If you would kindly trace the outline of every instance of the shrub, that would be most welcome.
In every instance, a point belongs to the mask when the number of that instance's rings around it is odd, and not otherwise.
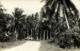
[[[80,45],[80,34],[72,29],[73,30],[66,30],[66,31],[61,33],[56,36],[56,38],[51,42],[55,42],[58,46],[59,44],[59,47],[64,48],[70,48],[74,46],[74,47],[78,47],[79,49]]]

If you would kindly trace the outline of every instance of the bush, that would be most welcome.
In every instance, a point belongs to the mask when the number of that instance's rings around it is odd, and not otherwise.
[[[54,42],[58,45],[60,46],[58,47],[65,48],[70,48],[74,46],[74,47],[78,47],[79,49],[80,45],[80,34],[73,30],[73,29],[71,30],[66,30],[65,32],[58,34],[54,40],[52,41]]]
[[[0,33],[0,42],[7,42],[12,41],[12,37],[13,35],[12,34],[7,36],[6,37],[5,33]],[[14,38],[15,38],[15,37],[14,36]]]

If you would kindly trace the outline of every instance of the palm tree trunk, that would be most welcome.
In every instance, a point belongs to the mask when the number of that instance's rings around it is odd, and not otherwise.
[[[63,8],[64,14],[64,15],[66,22],[68,29],[70,29],[70,26],[67,18],[69,15],[68,16],[69,10],[65,2],[65,0],[61,0],[63,1],[63,4],[64,8],[63,6],[64,10]],[[67,15],[66,13],[67,11]]]
[[[64,16],[65,18],[68,29],[70,29],[70,26],[66,15]]]
[[[42,30],[40,33],[40,41],[42,37],[41,38]]]
[[[47,41],[49,39],[48,36],[48,29],[47,32]]]
[[[31,28],[31,39],[32,37],[32,33],[33,33]]]
[[[29,29],[27,27],[27,38],[29,35]]]
[[[36,35],[37,41],[38,39],[38,29]]]
[[[46,31],[44,29],[44,39],[42,40],[45,40],[45,33]]]
[[[51,32],[50,33],[50,39],[52,39]]]
[[[18,33],[16,31],[14,32],[16,41],[17,41],[18,37]]]

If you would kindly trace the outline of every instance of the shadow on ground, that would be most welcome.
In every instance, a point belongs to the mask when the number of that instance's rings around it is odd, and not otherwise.
[[[41,42],[41,47],[40,45],[39,51],[61,51],[61,50],[58,46],[53,44],[49,44],[48,42]]]
[[[40,45],[39,51],[80,51],[80,49],[76,48],[66,49],[68,48],[64,49],[61,48],[55,44],[51,44],[47,42],[41,42],[41,47]]]

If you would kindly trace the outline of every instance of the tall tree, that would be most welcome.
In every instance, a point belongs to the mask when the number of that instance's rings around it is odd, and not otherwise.
[[[7,32],[9,31],[8,28],[12,25],[9,23],[13,23],[11,22],[11,18],[12,16],[11,15],[4,12],[5,10],[1,4],[0,7],[0,35],[1,33],[0,38],[1,36],[0,41],[5,41],[10,40],[10,36],[8,35],[11,35]]]
[[[76,20],[73,18],[78,18],[79,13],[78,12],[78,11],[75,6],[71,1],[72,0],[45,0],[46,2],[46,3],[43,8],[45,12],[46,15],[44,16],[49,17],[47,18],[51,21],[54,17],[56,20],[56,22],[59,22],[59,17],[63,17],[65,18],[66,24],[68,29],[70,29],[71,28],[70,23],[71,25],[70,20],[71,19]],[[62,16],[61,15],[62,13]],[[75,20],[75,22],[76,22],[76,21]]]
[[[23,10],[19,8],[15,8],[14,12],[13,13],[15,24],[14,28],[15,26],[15,30],[18,34],[18,38],[22,39],[22,38],[21,35],[22,37],[21,31],[22,33],[22,29],[21,28],[23,27],[22,23],[24,20],[23,20],[26,16],[27,15],[23,14]],[[23,21],[21,21],[22,19]]]

